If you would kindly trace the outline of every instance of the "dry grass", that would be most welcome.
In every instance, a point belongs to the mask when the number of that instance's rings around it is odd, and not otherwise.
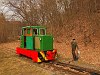
[[[65,73],[61,73],[58,71],[54,72],[52,69],[51,67],[51,69],[47,67],[46,69],[46,67],[42,68],[41,65],[39,65],[35,63],[31,62],[33,61],[29,59],[24,57],[19,57],[17,54],[16,56],[15,49],[18,45],[19,47],[19,41],[14,41],[16,42],[4,43],[0,44],[0,75],[62,75]],[[80,55],[81,57],[78,62],[77,64],[85,65],[84,64],[84,63],[88,65],[89,66],[91,64],[97,67],[100,67],[100,60],[99,53],[100,55],[99,46],[94,49],[91,46],[93,45],[86,47],[84,47],[80,42],[79,45],[81,51],[81,55]],[[56,43],[58,42],[54,43],[54,46],[58,51],[59,56],[58,60],[64,62],[68,62],[66,61],[72,60],[71,50],[70,43],[71,42],[63,43]]]
[[[50,71],[42,68],[38,66],[40,65],[37,64],[32,62],[32,60],[22,57],[18,57],[20,56],[16,55],[15,50],[16,46],[18,46],[18,41],[17,43],[13,42],[12,43],[2,44],[0,46],[0,75],[53,75],[53,72]]]
[[[100,47],[99,49],[100,45],[100,43],[99,40],[96,44],[96,45],[95,49],[93,44],[89,44],[87,47],[83,46],[85,45],[80,42],[78,44],[80,49],[81,55],[80,53],[80,58],[78,62],[80,62],[77,64],[90,64],[95,66],[99,68],[100,66]],[[62,42],[64,43],[55,43],[54,46],[58,51],[59,59],[59,61],[66,62],[72,60],[71,48],[70,41],[66,43]]]

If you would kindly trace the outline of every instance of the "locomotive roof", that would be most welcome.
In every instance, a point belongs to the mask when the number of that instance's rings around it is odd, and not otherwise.
[[[24,28],[47,28],[43,26],[24,26],[26,27],[21,27]]]

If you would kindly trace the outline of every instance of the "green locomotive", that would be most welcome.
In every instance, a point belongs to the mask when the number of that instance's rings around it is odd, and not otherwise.
[[[17,47],[16,49],[16,53],[19,54],[24,55],[33,59],[34,62],[39,62],[51,60],[54,60],[57,52],[57,50],[53,49],[53,36],[49,35],[46,34],[46,28],[42,26],[25,26],[27,27],[22,27],[21,35],[20,39],[21,43],[20,42],[20,47]]]

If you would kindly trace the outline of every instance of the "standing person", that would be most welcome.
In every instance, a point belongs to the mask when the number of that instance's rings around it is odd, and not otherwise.
[[[76,48],[79,49],[77,43],[75,39],[73,39],[71,43],[72,50],[73,60],[76,61],[78,60],[78,51],[76,51]]]

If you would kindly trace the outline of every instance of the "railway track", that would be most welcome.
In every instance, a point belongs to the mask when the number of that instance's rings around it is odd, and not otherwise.
[[[70,64],[71,63],[65,63],[54,61],[54,62],[46,64],[47,63],[43,62],[44,66],[41,67],[43,67],[47,65],[49,69],[51,67],[54,69],[52,70],[59,71],[70,74],[71,75],[100,75],[100,71],[98,70],[96,70],[88,68],[78,66]],[[6,53],[14,53],[15,55],[15,51],[9,48],[8,49]],[[29,63],[33,61],[28,61],[30,62],[26,61],[27,59],[24,61]],[[24,59],[23,58],[23,60],[24,60]]]
[[[94,75],[100,75],[100,71],[88,68],[78,66],[74,65],[67,63],[69,64],[66,63],[58,62],[54,64],[57,65],[64,67],[69,67],[70,69],[71,71],[71,69],[74,70],[75,73],[79,74],[77,73],[79,73],[83,74],[81,73],[85,74]],[[76,71],[77,71],[78,72],[76,72]]]
[[[46,68],[51,68],[49,67],[53,68],[53,71],[60,71],[66,73],[64,74],[68,73],[68,75],[100,75],[100,71],[98,70],[87,68],[74,65],[67,63],[58,62],[56,61],[57,62],[53,62],[46,64],[44,61],[44,66],[41,67],[49,66]],[[42,64],[43,64],[43,63],[42,62]]]

